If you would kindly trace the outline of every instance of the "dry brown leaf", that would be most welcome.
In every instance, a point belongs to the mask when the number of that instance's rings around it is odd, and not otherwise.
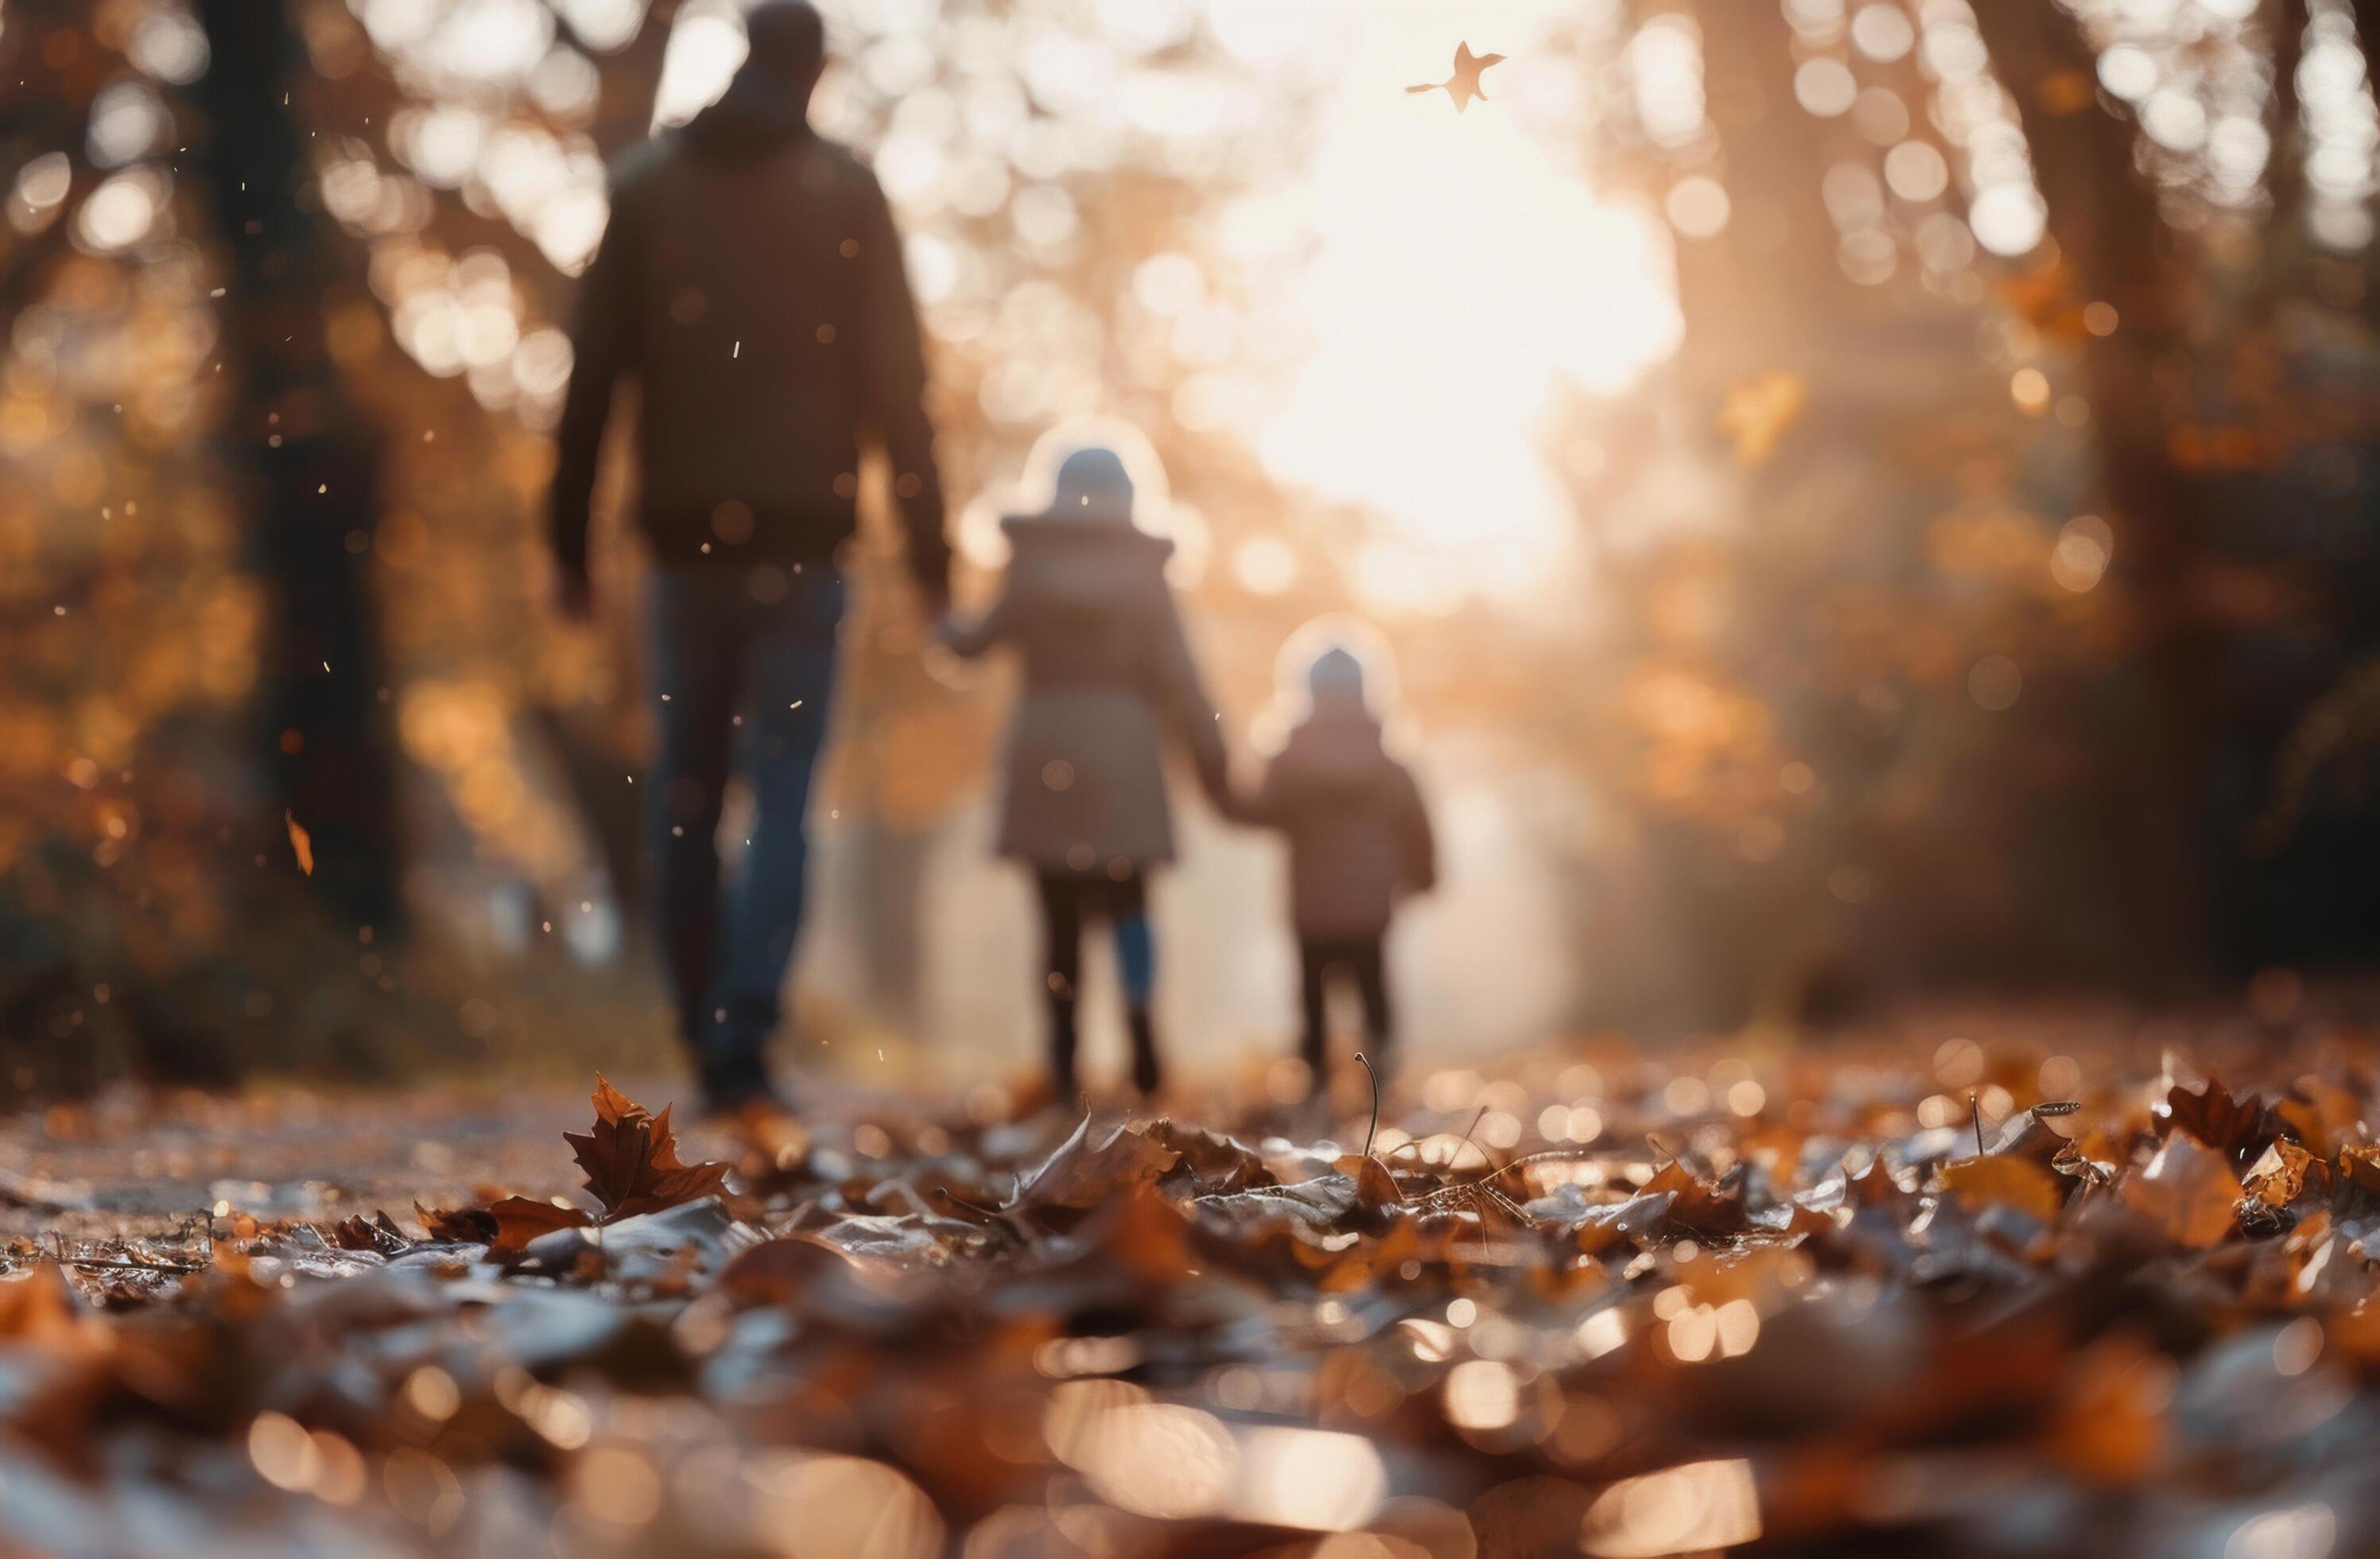
[[[581,1209],[516,1196],[498,1200],[484,1211],[494,1223],[494,1233],[488,1241],[492,1254],[517,1255],[535,1238],[557,1229],[591,1226],[593,1220]]]
[[[2172,1395],[2170,1362],[2130,1334],[2116,1334],[2084,1349],[2075,1363],[2066,1398],[2048,1432],[2049,1443],[2063,1464],[2092,1482],[2117,1486],[2133,1481],[2151,1471],[2166,1443],[2168,1406]]]
[[[1334,1161],[1333,1169],[1354,1179],[1359,1201],[1374,1210],[1402,1204],[1404,1199],[1389,1170],[1376,1156],[1368,1154],[1345,1154]]]
[[[2281,1139],[2269,1145],[2241,1182],[2245,1194],[2269,1206],[2277,1207],[2291,1203],[2303,1192],[2310,1169],[2321,1162],[2297,1144]]]
[[[2203,1086],[2193,1091],[2178,1083],[2171,1088],[2159,1112],[2173,1127],[2186,1132],[2205,1146],[2236,1160],[2256,1151],[2280,1133],[2281,1120],[2258,1094],[2236,1099],[2217,1078],[2210,1076]]]
[[[1677,1233],[1721,1239],[1742,1232],[1749,1223],[1742,1198],[1741,1167],[1717,1181],[1705,1181],[1686,1168],[1682,1160],[1673,1160],[1643,1187],[1644,1195],[1671,1194],[1674,1198],[1665,1220]]]
[[[35,1263],[23,1278],[0,1282],[0,1342],[37,1347],[54,1346],[72,1339],[79,1333],[81,1305],[75,1297],[61,1268],[46,1261]]]
[[[310,876],[314,872],[315,864],[310,832],[297,822],[293,813],[285,810],[285,821],[288,837],[296,860],[303,874]]]
[[[2055,1174],[2032,1158],[2011,1153],[1973,1158],[1943,1165],[1939,1172],[1943,1187],[1977,1210],[1995,1204],[2012,1206],[2044,1223],[2054,1222],[2065,1200]]]
[[[383,1212],[376,1211],[368,1216],[359,1212],[333,1225],[323,1232],[330,1244],[340,1249],[391,1255],[406,1249],[411,1243]]]
[[[606,1221],[656,1211],[722,1193],[729,1165],[712,1161],[688,1165],[678,1161],[668,1105],[656,1116],[620,1092],[599,1073],[592,1100],[598,1117],[590,1134],[565,1133],[585,1175],[585,1186],[601,1205]]]
[[[2230,1235],[2235,1226],[2233,1210],[2240,1196],[2240,1186],[2223,1155],[2203,1146],[2191,1135],[2177,1133],[2169,1137],[2146,1166],[2124,1180],[2120,1193],[2128,1203],[2160,1225],[2176,1243],[2194,1248],[2214,1245]]]
[[[418,1200],[414,1204],[415,1214],[432,1240],[464,1243],[492,1243],[497,1235],[496,1222],[484,1207],[444,1210],[426,1207]]]
[[[1173,1168],[1182,1156],[1171,1147],[1120,1124],[1094,1139],[1091,1118],[1087,1114],[1062,1145],[1021,1180],[1006,1212],[1048,1209],[1081,1210],[1094,1207],[1132,1186],[1150,1180]]]

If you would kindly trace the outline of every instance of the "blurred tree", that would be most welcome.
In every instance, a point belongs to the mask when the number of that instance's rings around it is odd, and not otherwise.
[[[270,616],[256,700],[274,808],[310,835],[311,876],[324,898],[353,924],[395,929],[399,908],[400,842],[383,664],[367,555],[378,525],[383,435],[345,386],[333,338],[372,326],[357,316],[372,306],[360,280],[360,258],[322,212],[292,99],[306,60],[287,6],[256,0],[198,0],[211,64],[190,91],[204,121],[201,164],[225,265],[219,340],[233,399],[224,413],[218,444],[242,475],[252,564],[265,584]]]
[[[2056,248],[2055,313],[2046,323],[2078,347],[2087,377],[2098,472],[2115,534],[2117,570],[2132,617],[2140,725],[2120,743],[2129,871],[2141,889],[2135,911],[2144,934],[2134,940],[2133,977],[2154,987],[2194,980],[2209,956],[2208,864],[2227,844],[2211,838],[2205,792],[2210,731],[2220,719],[2215,643],[2200,608],[2207,488],[2176,458],[2175,427],[2190,420],[2192,366],[2194,288],[2155,192],[2138,171],[2132,123],[2107,110],[2098,90],[2095,55],[2071,16],[2052,4],[1978,6],[1975,21],[2019,112]]]

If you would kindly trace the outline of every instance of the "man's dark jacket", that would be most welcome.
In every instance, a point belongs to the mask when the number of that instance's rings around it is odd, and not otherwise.
[[[919,331],[893,222],[874,175],[846,151],[809,131],[797,97],[735,90],[686,126],[643,147],[614,172],[609,227],[584,282],[552,498],[552,545],[565,570],[585,569],[589,504],[603,427],[618,379],[638,384],[639,521],[663,566],[824,561],[853,530],[861,444],[873,439],[886,449],[917,577],[939,588],[949,566],[942,499],[923,400],[926,382]]]

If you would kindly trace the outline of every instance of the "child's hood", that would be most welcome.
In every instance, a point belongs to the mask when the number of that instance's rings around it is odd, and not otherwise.
[[[1375,784],[1396,761],[1386,752],[1381,724],[1366,712],[1342,709],[1315,713],[1293,729],[1276,762],[1304,786],[1329,790],[1364,788]]]

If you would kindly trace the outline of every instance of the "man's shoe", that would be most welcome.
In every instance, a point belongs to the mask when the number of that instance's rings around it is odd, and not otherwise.
[[[700,1091],[700,1114],[705,1118],[722,1118],[759,1113],[791,1116],[795,1112],[792,1102],[777,1090],[763,1066],[756,1064],[722,1074],[704,1078]]]

